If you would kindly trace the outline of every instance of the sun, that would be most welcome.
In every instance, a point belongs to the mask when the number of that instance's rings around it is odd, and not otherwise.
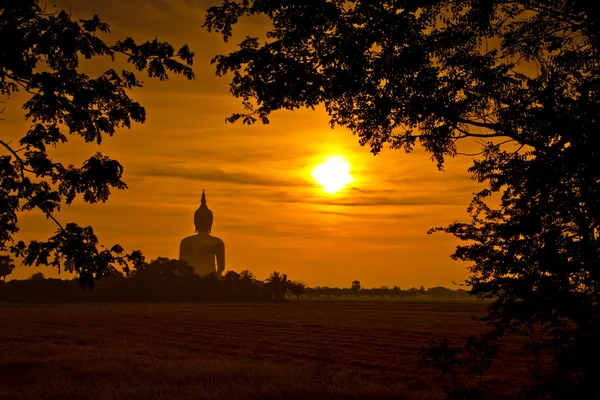
[[[354,181],[354,179],[350,173],[350,165],[344,157],[336,155],[337,156],[332,156],[322,163],[314,167],[311,172],[311,175],[318,184],[322,186],[324,191],[330,194],[338,192],[346,186]]]

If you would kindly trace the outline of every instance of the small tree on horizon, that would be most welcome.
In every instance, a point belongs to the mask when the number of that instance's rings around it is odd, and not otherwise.
[[[41,272],[36,272],[30,276],[29,280],[34,281],[41,281],[45,280],[45,277],[43,273]]]
[[[356,280],[352,282],[351,286],[351,290],[354,294],[355,299],[357,298],[361,289],[361,285],[360,281]]]
[[[297,281],[290,281],[288,284],[288,290],[292,295],[296,296],[297,303],[299,300],[301,295],[305,294],[306,290],[306,286],[303,282]]]
[[[10,256],[6,255],[0,255],[0,277],[2,277],[4,282],[6,282],[6,276],[11,274],[13,271],[15,267],[13,260]]]
[[[241,272],[239,275],[239,279],[242,280],[246,280],[252,282],[256,279],[255,278],[254,274],[250,271],[246,269],[242,271]]]
[[[221,276],[222,287],[225,298],[235,298],[238,294],[240,278],[240,274],[232,270],[228,270],[225,274]]]
[[[233,281],[238,281],[240,278],[240,274],[232,270],[230,270],[228,271],[222,275],[222,279]]]
[[[288,291],[288,279],[286,274],[281,274],[275,270],[265,281],[267,290],[268,290],[274,300],[283,300]]]
[[[240,272],[239,283],[238,281],[239,289],[238,293],[245,298],[253,298],[251,299],[257,298],[259,294],[259,290],[256,284],[256,280],[254,274],[250,271],[246,269]]]

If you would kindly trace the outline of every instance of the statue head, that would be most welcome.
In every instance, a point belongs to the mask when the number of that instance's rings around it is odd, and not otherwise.
[[[203,190],[200,207],[196,211],[194,217],[194,221],[196,232],[206,232],[210,233],[212,228],[213,220],[213,214],[211,210],[207,207],[206,202],[206,198],[204,190]]]

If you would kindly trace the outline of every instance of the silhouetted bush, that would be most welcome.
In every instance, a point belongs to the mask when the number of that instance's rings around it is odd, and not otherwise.
[[[143,263],[127,276],[120,272],[111,277],[98,281],[93,291],[82,287],[77,278],[67,280],[47,278],[40,272],[36,272],[28,280],[13,280],[0,284],[0,301],[7,302],[191,302],[242,302],[265,301],[285,301],[287,296],[295,296],[297,301],[303,293],[310,297],[326,297],[330,298],[351,297],[365,295],[385,297],[405,294],[396,286],[391,289],[385,286],[380,288],[362,289],[321,287],[309,288],[302,283],[289,280],[286,274],[275,272],[264,282],[256,279],[252,272],[246,270],[239,273],[230,270],[220,277],[215,273],[201,276],[195,274],[192,267],[184,261],[165,258],[158,258],[148,263]],[[438,287],[429,289],[424,293],[445,297],[458,297],[458,291]]]
[[[269,292],[264,290],[266,284],[255,279],[251,271],[244,271],[239,274],[230,270],[220,278],[216,273],[203,276],[194,274],[193,268],[183,261],[164,258],[159,258],[134,269],[128,277],[119,272],[98,282],[93,290],[82,288],[77,278],[69,280],[47,278],[40,272],[36,272],[28,280],[13,280],[0,284],[0,301],[7,302],[176,302],[209,302],[232,301],[242,302],[268,300],[272,298]]]

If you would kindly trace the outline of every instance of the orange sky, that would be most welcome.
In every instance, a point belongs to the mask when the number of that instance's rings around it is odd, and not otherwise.
[[[348,286],[357,278],[366,287],[385,285],[407,288],[413,286],[451,286],[451,280],[462,281],[467,275],[466,266],[449,258],[457,241],[445,234],[426,235],[429,228],[467,219],[466,208],[478,186],[466,171],[471,162],[466,156],[448,160],[445,171],[441,173],[420,148],[411,154],[386,149],[376,158],[347,129],[330,129],[325,110],[274,113],[270,125],[225,124],[225,117],[242,109],[239,101],[228,94],[228,78],[217,78],[209,61],[216,54],[234,48],[237,38],[262,27],[256,21],[239,28],[230,44],[224,44],[219,35],[209,34],[201,27],[205,8],[216,1],[120,0],[57,1],[59,8],[70,7],[75,16],[92,16],[94,12],[111,25],[113,41],[129,34],[140,41],[158,37],[177,46],[187,43],[196,53],[194,83],[175,77],[165,83],[146,80],[145,88],[135,90],[132,96],[146,107],[148,116],[145,124],[122,130],[99,146],[74,138],[69,145],[60,147],[52,155],[57,160],[79,163],[99,150],[124,164],[129,190],[114,192],[107,204],[89,205],[79,199],[60,213],[59,221],[92,225],[104,245],[122,244],[127,250],[140,248],[149,260],[160,256],[177,258],[180,239],[194,233],[193,214],[199,205],[202,189],[206,189],[208,205],[216,216],[212,233],[225,241],[227,268],[239,271],[247,267],[263,280],[274,270],[288,273],[291,279],[303,280],[310,285]],[[325,194],[310,176],[310,169],[331,154],[341,154],[350,161],[355,182],[349,188],[335,195]],[[39,211],[20,215],[21,239],[46,239],[56,228]],[[20,109],[24,98],[15,96],[8,100],[1,137],[17,139],[27,129]],[[37,271],[30,267],[18,267],[9,278],[25,278]],[[57,275],[50,268],[41,268],[47,276]]]

